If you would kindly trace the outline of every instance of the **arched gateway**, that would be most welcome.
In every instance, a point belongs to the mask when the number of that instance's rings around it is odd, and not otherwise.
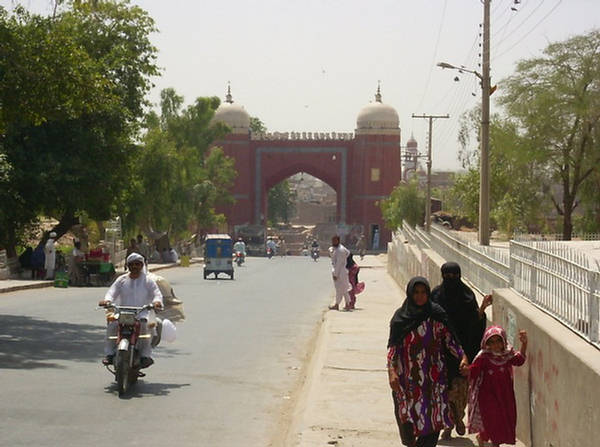
[[[379,87],[374,101],[364,107],[358,115],[356,133],[278,132],[257,135],[249,132],[250,117],[243,107],[234,103],[229,89],[225,102],[220,105],[215,114],[214,120],[226,123],[233,130],[224,139],[215,143],[224,149],[226,155],[234,158],[238,176],[232,191],[236,203],[220,210],[227,216],[230,233],[239,224],[263,225],[266,214],[267,194],[270,188],[294,174],[304,172],[318,178],[331,186],[337,193],[337,219],[339,231],[342,235],[355,226],[361,226],[371,249],[375,230],[380,234],[379,248],[384,248],[391,239],[390,231],[384,228],[381,212],[377,202],[387,197],[401,178],[400,133],[398,114],[394,108],[382,102]]]

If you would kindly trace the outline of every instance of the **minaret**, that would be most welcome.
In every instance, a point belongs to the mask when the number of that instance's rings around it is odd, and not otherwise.
[[[225,102],[230,103],[228,104],[233,104],[233,98],[232,100],[231,90],[230,81],[228,81],[228,86],[226,98]]]

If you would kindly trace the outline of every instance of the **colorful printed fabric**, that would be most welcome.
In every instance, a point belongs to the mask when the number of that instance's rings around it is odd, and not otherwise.
[[[461,358],[463,354],[461,347],[446,326],[442,323],[429,318],[421,323],[418,327],[409,333],[401,340],[400,344],[390,347],[388,353],[388,363],[394,366],[399,376],[400,392],[397,401],[397,411],[402,422],[412,422],[415,432],[415,436],[421,436],[440,431],[446,427],[452,427],[453,423],[449,415],[447,374],[444,353],[445,349],[457,358]]]

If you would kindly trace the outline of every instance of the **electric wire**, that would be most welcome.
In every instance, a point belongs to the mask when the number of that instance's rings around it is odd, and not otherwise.
[[[521,43],[521,41],[531,34],[538,26],[542,23],[556,10],[563,0],[558,0],[558,1],[551,10],[540,19],[529,31],[520,38],[511,46],[495,56],[497,58],[502,56],[506,54],[510,51],[515,47]]]
[[[440,21],[440,24],[438,28],[438,33],[435,45],[433,54],[433,58],[423,93],[417,109],[420,109],[424,101],[427,94],[431,78],[432,72],[435,66],[438,48],[444,23],[447,5],[448,0],[445,0],[443,9]]]

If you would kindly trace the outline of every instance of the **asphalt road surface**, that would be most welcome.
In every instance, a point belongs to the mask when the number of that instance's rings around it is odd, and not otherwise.
[[[249,258],[245,265],[236,269],[235,279],[203,280],[201,265],[157,272],[170,281],[177,296],[183,299],[187,320],[177,325],[179,338],[172,344],[161,344],[154,352],[155,363],[125,398],[119,398],[112,376],[100,365],[105,330],[103,312],[94,308],[105,292],[105,288],[83,288],[27,290],[0,295],[0,446],[89,446],[104,445],[149,446],[268,446],[285,420],[284,416],[299,382],[301,369],[310,354],[310,342],[333,291],[327,257],[316,263],[305,257],[272,258]]]

